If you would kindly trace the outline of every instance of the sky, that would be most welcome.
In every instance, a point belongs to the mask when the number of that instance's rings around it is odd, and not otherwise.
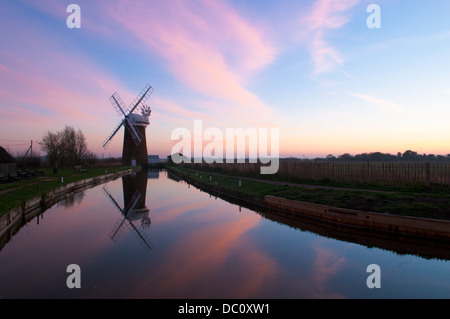
[[[279,128],[279,156],[308,158],[332,155],[378,152],[396,154],[410,149],[421,153],[446,155],[450,153],[450,0],[277,0],[172,0],[166,1],[88,0],[1,0],[0,6],[0,144],[14,154],[26,151],[32,139],[35,150],[39,150],[37,143],[48,131],[57,132],[67,125],[81,130],[86,137],[89,150],[100,156],[122,156],[123,128],[105,150],[101,144],[121,121],[108,99],[116,91],[128,106],[148,83],[155,89],[148,100],[152,113],[146,132],[148,153],[167,157],[177,142],[171,139],[172,132],[179,127],[194,132],[194,120],[202,120],[203,129],[214,127],[225,133],[226,128]],[[80,28],[69,28],[67,7],[73,3],[80,7]],[[381,11],[376,21],[368,7],[375,3]],[[367,20],[380,22],[379,28],[370,28]]]

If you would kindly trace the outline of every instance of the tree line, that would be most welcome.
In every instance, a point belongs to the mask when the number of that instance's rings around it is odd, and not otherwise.
[[[446,155],[424,154],[420,154],[414,151],[408,150],[403,153],[399,152],[395,155],[387,153],[377,152],[369,153],[365,153],[354,155],[347,153],[337,156],[330,154],[323,158],[314,158],[315,161],[343,162],[410,162],[450,162],[450,154]]]

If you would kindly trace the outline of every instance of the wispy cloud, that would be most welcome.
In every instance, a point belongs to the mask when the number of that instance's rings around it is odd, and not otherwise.
[[[149,56],[149,65],[163,61],[165,70],[189,89],[189,101],[182,102],[169,96],[154,95],[150,102],[155,111],[151,118],[163,116],[164,132],[185,122],[190,118],[219,122],[225,125],[260,126],[274,122],[276,110],[266,103],[256,94],[246,88],[255,75],[274,61],[278,53],[276,46],[271,43],[264,26],[254,24],[226,2],[195,1],[147,2],[112,1],[82,4],[82,29],[77,34],[84,32],[90,37],[111,45],[130,46],[130,50]],[[69,123],[80,128],[91,137],[90,144],[94,151],[101,152],[101,142],[118,121],[107,99],[116,89],[127,104],[137,93],[136,88],[125,88],[118,78],[95,62],[83,48],[70,47],[67,34],[52,32],[45,28],[32,28],[37,21],[16,9],[28,23],[21,23],[19,18],[6,18],[0,23],[16,31],[2,34],[3,42],[13,44],[0,50],[0,96],[1,108],[8,108],[8,118],[0,117],[0,133],[4,134],[11,129],[10,119],[20,114],[28,115],[22,123],[28,122],[35,132],[33,136],[40,137],[46,129],[57,130]],[[55,0],[50,0],[44,4],[30,2],[31,7],[59,21],[64,31],[66,18],[65,5]],[[120,150],[120,138],[112,142],[108,151]],[[196,105],[192,110],[188,107],[201,100],[203,105]],[[113,37],[120,34],[120,41]],[[27,39],[27,41],[18,41],[14,39]]]
[[[263,29],[254,26],[231,7],[224,2],[198,1],[181,1],[173,0],[169,5],[163,1],[150,4],[141,2],[132,4],[120,1],[110,7],[109,13],[115,22],[120,24],[127,29],[142,43],[149,53],[156,53],[162,57],[171,73],[180,81],[196,92],[214,99],[224,99],[220,109],[210,110],[227,117],[235,111],[239,111],[243,115],[242,119],[250,120],[273,116],[273,109],[267,105],[256,95],[244,87],[255,73],[270,64],[276,58],[277,50],[265,36]]]
[[[80,129],[90,137],[89,144],[90,149],[97,152],[101,150],[101,142],[108,133],[100,123],[108,123],[109,114],[116,115],[111,112],[112,108],[108,102],[108,98],[111,94],[111,88],[116,88],[120,86],[119,82],[107,72],[96,66],[89,57],[77,50],[66,49],[65,40],[55,35],[49,37],[44,28],[37,29],[32,27],[32,23],[23,23],[17,18],[5,17],[2,22],[14,29],[14,33],[5,33],[0,37],[8,46],[0,50],[0,112],[0,135],[7,135],[13,132],[19,138],[36,140],[41,138],[47,130],[55,131],[64,128],[64,125],[72,125]],[[17,122],[24,128],[17,131]],[[14,38],[28,40],[24,41],[14,41]]]
[[[384,111],[394,112],[396,113],[400,113],[403,111],[403,107],[393,102],[385,100],[372,96],[364,94],[355,93],[351,93],[349,94],[353,96],[368,102],[376,106],[380,109]]]
[[[350,15],[349,11],[361,1],[359,0],[318,0],[307,14],[301,16],[301,22],[305,30],[305,35],[308,40],[309,49],[314,66],[313,75],[319,75],[330,71],[343,64],[344,60],[340,51],[326,40],[327,33],[331,30],[339,29],[350,21]]]
[[[117,34],[121,37],[120,42],[122,46],[128,46],[147,53],[151,60],[162,58],[165,68],[178,80],[194,92],[203,95],[203,100],[210,99],[211,105],[205,110],[206,116],[213,116],[224,121],[239,121],[253,125],[259,125],[264,122],[274,121],[276,110],[264,102],[261,98],[246,87],[258,72],[272,63],[279,54],[277,46],[271,39],[269,26],[255,23],[243,15],[226,1],[188,0],[173,0],[169,3],[161,1],[149,2],[132,2],[124,0],[112,0],[89,4],[90,11],[83,11],[82,27],[109,41],[117,42]],[[66,18],[61,13],[65,7],[56,0],[50,0],[45,5],[35,4],[36,8],[59,19]],[[237,112],[243,115],[238,118],[232,115]],[[163,98],[173,105],[169,97]]]
[[[342,294],[333,292],[330,288],[330,282],[342,269],[346,261],[345,257],[340,256],[335,252],[329,249],[314,245],[314,249],[316,253],[316,259],[312,268],[315,271],[310,275],[314,283],[310,286],[315,287],[313,292],[316,298],[332,298],[336,299],[345,297]]]
[[[164,99],[157,96],[153,98],[152,105],[154,111],[161,113],[173,118],[173,117],[202,120],[213,121],[211,117],[204,113],[187,109],[170,100]]]

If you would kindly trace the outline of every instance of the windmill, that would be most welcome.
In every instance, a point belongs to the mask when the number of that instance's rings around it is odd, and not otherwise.
[[[144,105],[145,102],[153,92],[153,88],[149,85],[146,86],[133,101],[127,109],[125,105],[116,91],[109,99],[114,108],[119,116],[123,116],[122,120],[116,127],[112,133],[107,137],[103,143],[103,148],[106,148],[119,130],[124,126],[124,134],[122,158],[122,165],[129,166],[139,165],[148,163],[148,156],[145,130],[149,124],[149,117],[151,114],[150,106]],[[140,105],[141,114],[133,113],[137,108]]]
[[[150,225],[150,219],[148,215],[149,210],[145,208],[138,208],[143,199],[139,191],[136,190],[132,198],[126,205],[123,209],[120,206],[105,186],[104,185],[103,190],[104,194],[108,197],[117,209],[121,212],[122,216],[123,217],[119,218],[110,233],[110,238],[115,242],[121,235],[125,231],[127,227],[131,227],[135,234],[149,251],[152,247],[152,244],[139,230],[132,222],[140,219],[142,228],[148,228]]]

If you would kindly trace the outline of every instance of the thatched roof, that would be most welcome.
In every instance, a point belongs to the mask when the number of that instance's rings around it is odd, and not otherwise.
[[[0,146],[0,163],[16,163],[16,161],[4,148]]]

